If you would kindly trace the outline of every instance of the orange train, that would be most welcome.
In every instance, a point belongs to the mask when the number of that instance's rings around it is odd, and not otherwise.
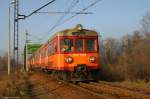
[[[44,44],[35,52],[31,55],[30,60],[30,67],[34,69],[34,68],[38,68],[51,72],[55,75],[60,79],[72,81],[81,81],[94,80],[98,79],[98,74],[100,69],[99,58],[99,48],[98,33],[95,31],[91,30],[83,29],[82,25],[78,24],[75,28],[71,29],[67,29],[59,32],[54,35]]]

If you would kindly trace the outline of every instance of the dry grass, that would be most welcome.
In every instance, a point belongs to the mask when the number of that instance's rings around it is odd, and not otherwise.
[[[145,88],[149,88],[150,91],[150,82],[145,83],[145,81],[143,80],[138,80],[133,82],[129,81],[117,82],[114,83],[124,86],[122,85],[132,87]]]
[[[0,72],[0,95],[1,97],[4,93],[7,87],[8,77],[6,72]]]
[[[7,72],[3,72],[3,74],[1,71],[0,76],[0,98],[5,97],[20,97],[26,99],[30,99],[29,96],[30,98],[28,91],[29,88],[27,80],[28,75],[27,75],[24,73],[19,72],[15,72],[15,73],[10,76],[12,77],[8,77],[7,74]]]

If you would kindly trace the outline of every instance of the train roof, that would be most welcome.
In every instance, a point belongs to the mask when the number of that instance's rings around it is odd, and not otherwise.
[[[96,30],[83,29],[82,25],[80,24],[78,24],[78,26],[77,24],[75,28],[67,29],[57,32],[48,39],[47,43],[50,41],[52,41],[50,40],[56,36],[77,36],[73,34],[77,33],[81,33],[79,32],[86,33],[83,35],[88,36],[98,36],[98,32],[94,31]]]
[[[62,30],[62,31],[57,32],[54,36],[75,36],[75,32],[76,33],[84,32],[84,35],[89,36],[96,36],[99,34],[97,32],[93,30],[83,29],[82,25],[78,24],[75,28]]]

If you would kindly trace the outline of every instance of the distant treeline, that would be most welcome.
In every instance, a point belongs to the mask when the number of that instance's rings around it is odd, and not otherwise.
[[[0,56],[0,71],[7,71],[8,63],[8,56],[6,52],[5,54]],[[17,69],[16,65],[16,61],[12,59],[11,60],[10,64],[11,62],[10,67],[11,65],[10,69],[11,67],[11,72],[13,68],[14,70]],[[19,64],[19,67],[23,66],[21,65],[23,64]],[[13,67],[13,65],[14,65],[14,66]]]
[[[139,30],[134,31],[132,35],[126,35],[120,39],[108,38],[105,40],[101,41],[101,63],[103,68],[102,71],[103,79],[112,81],[112,80],[116,81],[121,80],[129,80],[146,79],[150,78],[150,13],[147,13],[143,18],[141,22],[141,29]]]
[[[7,55],[3,55],[5,56],[0,56],[0,70],[6,70],[7,68]]]

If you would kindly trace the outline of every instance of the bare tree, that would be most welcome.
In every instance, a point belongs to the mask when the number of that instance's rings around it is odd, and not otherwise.
[[[7,68],[7,54],[3,55],[5,56],[0,56],[0,70],[6,70]]]
[[[113,64],[117,62],[118,56],[120,54],[121,50],[121,45],[119,40],[111,38],[107,38],[104,43],[104,45],[106,52],[107,62]]]
[[[142,20],[142,28],[143,32],[147,35],[150,35],[150,12],[148,13],[146,13]]]

